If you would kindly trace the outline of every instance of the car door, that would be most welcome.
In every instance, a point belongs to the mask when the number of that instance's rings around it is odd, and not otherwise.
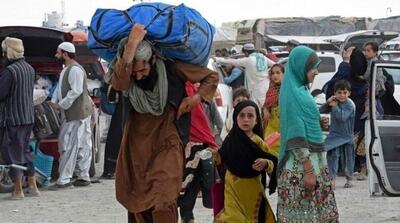
[[[367,154],[367,162],[369,173],[368,178],[370,195],[400,196],[400,116],[396,115],[386,115],[382,118],[378,118],[376,114],[376,100],[372,93],[375,91],[376,71],[381,68],[384,71],[389,71],[395,80],[400,80],[400,62],[376,62],[373,67],[370,83],[369,112],[370,120],[367,120],[365,127],[365,143]]]

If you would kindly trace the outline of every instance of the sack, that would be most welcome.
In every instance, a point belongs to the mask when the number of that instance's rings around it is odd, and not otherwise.
[[[187,7],[183,4],[176,6],[160,3],[143,3],[135,5],[124,11],[113,9],[97,9],[92,18],[89,29],[88,46],[93,52],[107,61],[111,63],[117,52],[118,45],[121,39],[128,36],[133,24],[138,23],[144,25],[147,31],[146,39],[152,43],[157,49],[159,54],[166,58],[179,60],[193,64],[205,66],[207,65],[215,30],[196,10]]]
[[[45,110],[43,104],[39,104],[39,105],[34,106],[34,121],[33,132],[36,138],[41,139],[47,138],[48,137],[53,134],[50,124],[45,113]]]

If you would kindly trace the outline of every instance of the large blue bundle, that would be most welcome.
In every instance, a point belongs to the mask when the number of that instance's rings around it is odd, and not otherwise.
[[[183,4],[176,6],[160,3],[141,3],[133,6],[127,10],[123,11],[114,9],[97,9],[91,20],[89,31],[88,47],[95,53],[104,59],[109,62],[115,57],[119,41],[124,37],[128,36],[133,24],[138,23],[144,25],[147,31],[147,39],[158,49],[162,56],[167,58],[179,60],[190,63],[205,66],[207,65],[215,29],[195,10],[187,7]]]

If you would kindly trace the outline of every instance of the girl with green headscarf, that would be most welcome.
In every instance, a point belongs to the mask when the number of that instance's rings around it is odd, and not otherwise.
[[[320,61],[315,52],[309,48],[304,46],[300,46],[293,49],[290,54],[279,96],[280,116],[281,146],[278,168],[278,199],[277,216],[278,222],[334,222],[338,221],[338,213],[330,177],[329,177],[326,158],[324,151],[323,144],[322,132],[320,124],[320,116],[314,100],[309,91],[309,85],[318,73],[318,68]]]

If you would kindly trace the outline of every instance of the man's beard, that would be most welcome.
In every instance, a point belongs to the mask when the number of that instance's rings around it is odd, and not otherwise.
[[[144,90],[151,91],[153,90],[156,84],[158,79],[158,75],[156,67],[156,64],[153,64],[150,69],[149,75],[143,79],[135,81],[138,86]]]
[[[63,57],[57,58],[56,56],[56,61],[58,65],[63,66],[65,62],[65,59]]]

